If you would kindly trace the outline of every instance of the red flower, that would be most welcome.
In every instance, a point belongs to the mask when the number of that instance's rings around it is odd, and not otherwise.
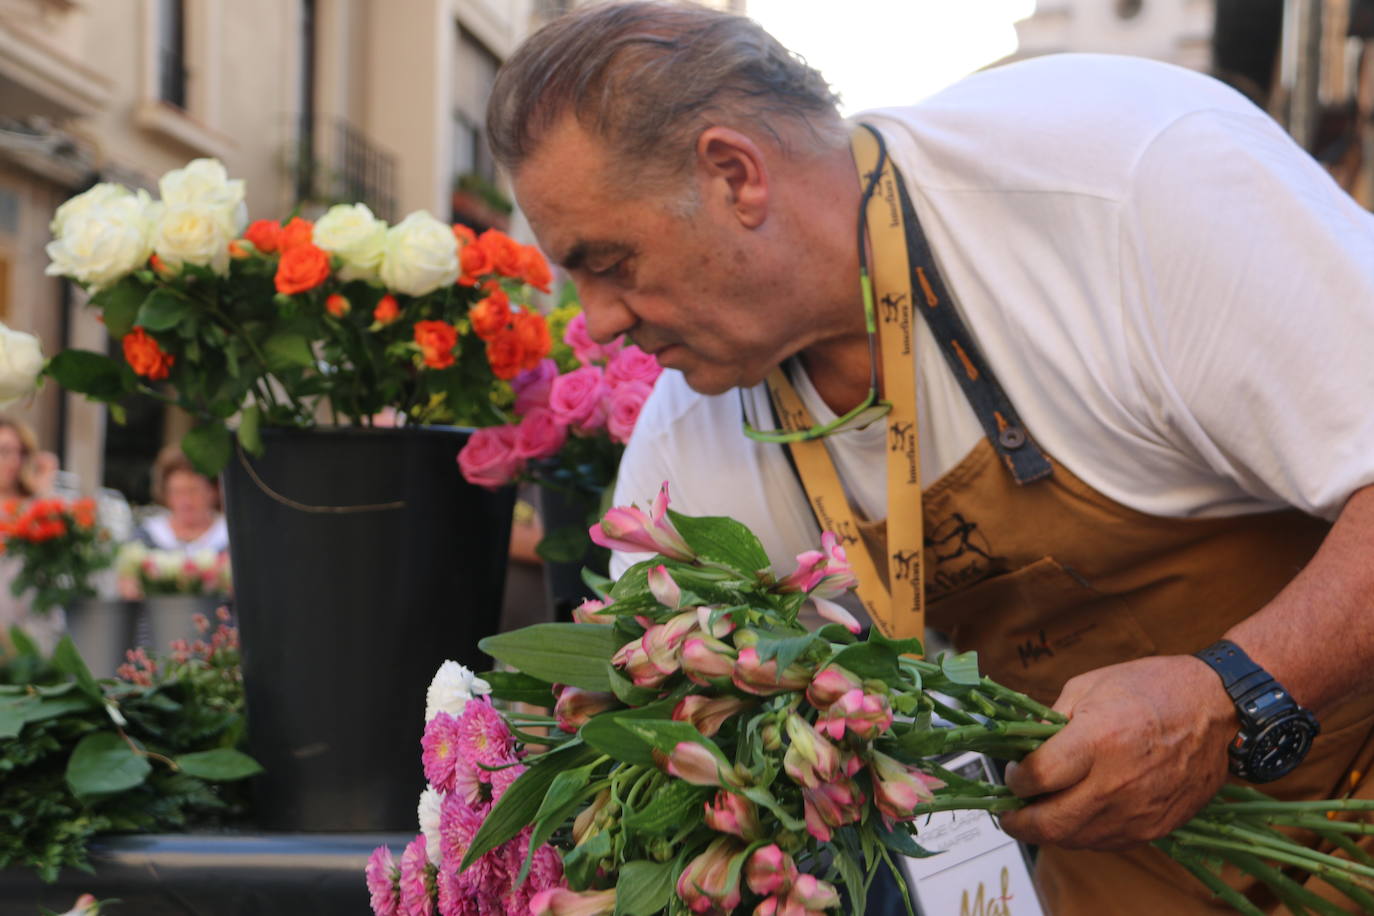
[[[551,337],[547,323],[543,316],[529,309],[525,309],[514,316],[514,329],[520,341],[524,354],[521,364],[521,370],[533,369],[551,350]]]
[[[347,298],[337,292],[328,296],[325,301],[325,308],[330,315],[337,319],[341,319],[351,311],[351,305]]]
[[[429,368],[438,369],[445,369],[453,365],[455,361],[454,349],[458,340],[458,335],[454,326],[444,321],[427,320],[417,322],[414,329],[415,342],[420,346],[424,361]]]
[[[250,224],[244,234],[244,238],[251,243],[260,253],[271,253],[278,250],[282,234],[282,228],[278,222],[272,220],[260,219]]]
[[[524,353],[518,333],[507,330],[497,335],[487,343],[486,356],[495,376],[508,381],[518,375],[524,362]]]
[[[523,247],[498,229],[487,229],[478,239],[477,245],[484,249],[490,257],[492,267],[503,276],[518,278],[523,274]]]
[[[161,380],[167,378],[176,358],[162,350],[155,339],[148,335],[144,328],[137,327],[122,339],[123,352],[126,360],[134,372],[151,380]]]
[[[472,308],[469,314],[474,333],[481,339],[489,343],[511,326],[512,318],[508,297],[499,290]]]
[[[544,293],[549,293],[552,280],[552,274],[547,261],[539,250],[533,246],[526,246],[522,249],[521,260],[522,270],[521,275],[525,282]]]
[[[275,274],[275,287],[279,293],[290,295],[316,288],[328,279],[330,272],[329,254],[311,243],[307,242],[284,250]]]
[[[386,325],[396,321],[400,314],[399,306],[395,297],[389,293],[381,297],[374,310],[373,317],[375,322],[379,325]]]
[[[481,244],[471,243],[463,246],[459,253],[459,258],[461,269],[461,274],[457,282],[461,285],[468,286],[476,286],[480,277],[491,272],[493,268],[492,256]]]
[[[279,250],[285,253],[297,247],[313,242],[313,223],[300,217],[293,217],[281,230],[278,243]]]

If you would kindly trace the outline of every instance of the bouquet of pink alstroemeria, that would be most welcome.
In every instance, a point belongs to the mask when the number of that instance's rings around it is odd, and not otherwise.
[[[636,508],[613,508],[590,533],[602,547],[658,554],[632,567],[568,624],[543,624],[483,640],[482,648],[513,670],[482,675],[454,669],[436,679],[423,743],[428,788],[420,806],[422,831],[396,866],[383,846],[367,870],[376,913],[529,913],[535,916],[753,913],[757,916],[816,916],[842,908],[862,914],[868,885],[884,861],[930,854],[917,843],[922,814],[958,809],[1009,810],[1024,804],[1001,785],[963,778],[937,763],[951,752],[969,750],[1017,760],[1061,729],[1063,716],[980,675],[971,653],[922,661],[920,642],[867,634],[835,600],[856,584],[842,548],[828,535],[821,550],[802,553],[793,572],[777,578],[757,537],[731,519],[689,517],[668,510],[667,484],[648,514]],[[1363,912],[1374,912],[1374,862],[1351,838],[1374,832],[1372,801],[1278,802],[1250,789],[1228,788],[1193,820],[1157,844],[1241,913],[1261,912],[1220,876],[1220,865],[1233,865],[1268,887],[1295,913],[1346,913],[1294,881],[1294,873],[1318,875]],[[807,603],[831,623],[811,633],[797,622]],[[551,706],[551,717],[528,710]]]

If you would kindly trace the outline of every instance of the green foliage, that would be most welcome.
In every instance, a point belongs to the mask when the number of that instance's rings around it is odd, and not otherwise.
[[[242,814],[247,796],[243,778],[259,771],[257,764],[236,748],[243,736],[243,697],[235,635],[221,627],[204,654],[152,659],[125,672],[135,680],[94,680],[67,637],[51,658],[44,658],[17,630],[12,633],[15,652],[0,656],[0,867],[31,867],[46,881],[54,881],[62,868],[89,869],[85,851],[91,838],[101,833],[165,831],[220,824]]]

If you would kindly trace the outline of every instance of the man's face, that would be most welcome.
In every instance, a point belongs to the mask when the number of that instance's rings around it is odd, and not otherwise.
[[[730,208],[728,184],[697,173],[685,176],[675,190],[631,196],[615,186],[612,162],[600,142],[567,117],[546,134],[539,147],[515,175],[515,195],[544,251],[567,270],[576,284],[592,337],[604,343],[624,333],[666,367],[681,370],[691,388],[712,395],[740,385],[753,385],[789,353],[785,304],[763,292],[768,288],[764,233],[742,227]],[[698,202],[684,208],[682,201],[695,190]]]

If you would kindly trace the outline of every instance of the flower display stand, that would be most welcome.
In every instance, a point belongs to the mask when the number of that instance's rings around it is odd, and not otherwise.
[[[256,821],[263,829],[306,832],[414,830],[417,791],[424,785],[416,751],[429,679],[442,660],[453,659],[479,671],[491,666],[476,644],[498,628],[514,497],[513,488],[492,492],[465,483],[454,460],[469,432],[455,428],[409,427],[393,429],[264,430],[265,451],[260,459],[237,453],[226,468],[226,508],[235,580],[251,754],[266,768],[255,786]]]

